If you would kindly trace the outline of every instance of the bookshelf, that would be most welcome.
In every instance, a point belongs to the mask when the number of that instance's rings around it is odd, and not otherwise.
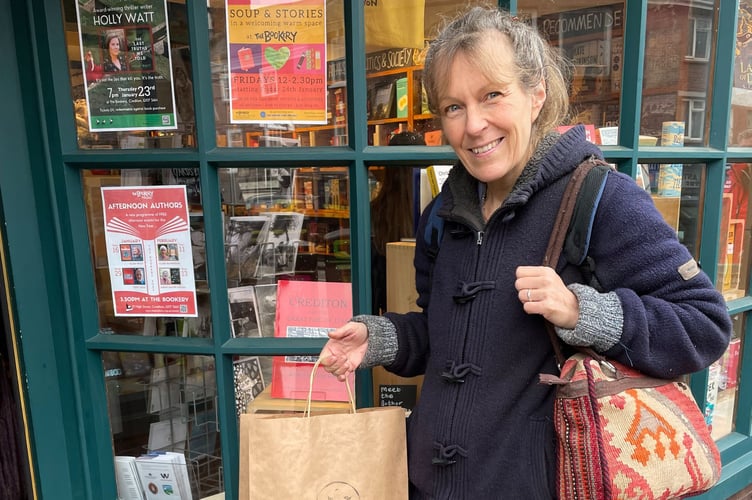
[[[390,136],[394,133],[405,130],[415,131],[424,134],[440,129],[434,117],[428,110],[425,94],[422,90],[422,66],[411,66],[370,73],[367,78],[368,98],[367,108],[368,118],[369,145],[387,145]]]

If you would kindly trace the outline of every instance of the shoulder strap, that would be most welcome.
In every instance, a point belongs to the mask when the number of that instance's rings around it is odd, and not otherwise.
[[[568,261],[573,265],[580,266],[586,262],[590,241],[596,211],[604,190],[608,172],[612,169],[610,165],[595,159],[586,161],[594,164],[587,172],[577,196],[572,215],[572,219],[568,226],[567,235],[563,245],[563,251]]]
[[[565,190],[544,258],[543,265],[556,268],[562,250],[570,263],[580,266],[586,262],[592,228],[596,210],[605,186],[606,176],[611,167],[605,162],[599,159],[591,157],[583,162],[575,169]]]
[[[611,168],[606,162],[596,158],[590,158],[579,165],[573,173],[563,195],[561,203],[552,231],[544,258],[543,265],[555,268],[557,264],[562,251],[568,242],[572,247],[577,247],[576,255],[579,262],[572,259],[570,254],[567,261],[581,265],[585,260],[596,209],[605,185],[606,175]],[[559,341],[552,324],[546,320],[546,326],[559,366],[563,365],[565,359]],[[571,235],[575,230],[577,234]]]

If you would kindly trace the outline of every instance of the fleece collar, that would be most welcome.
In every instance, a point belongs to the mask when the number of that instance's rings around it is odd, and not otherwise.
[[[541,141],[521,173],[510,194],[498,210],[504,212],[513,210],[526,203],[533,194],[573,171],[583,160],[591,156],[602,158],[602,154],[596,146],[586,140],[584,126],[575,126],[563,135],[556,132],[548,133]],[[469,174],[459,161],[451,170],[443,188],[443,200],[439,216],[460,221],[476,229],[482,229],[485,224],[481,211],[478,181]]]

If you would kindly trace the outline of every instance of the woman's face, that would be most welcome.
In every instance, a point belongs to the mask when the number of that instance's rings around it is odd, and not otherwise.
[[[119,53],[120,49],[120,43],[119,38],[116,36],[110,40],[108,45],[110,53],[116,55]]]
[[[531,155],[531,136],[533,123],[537,118],[545,100],[545,87],[542,81],[531,91],[520,85],[510,43],[504,35],[487,36],[479,52],[494,58],[497,67],[501,68],[492,81],[484,74],[476,63],[465,52],[459,52],[451,63],[447,83],[438,99],[440,117],[444,134],[467,170],[473,177],[489,185],[489,190],[496,184],[509,191]]]

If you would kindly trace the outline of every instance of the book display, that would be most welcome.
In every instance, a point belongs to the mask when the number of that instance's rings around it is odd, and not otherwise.
[[[215,370],[213,358],[209,356],[176,356],[152,353],[149,357],[149,371],[138,377],[118,376],[114,367],[109,370],[112,376],[108,383],[108,398],[111,419],[118,424],[113,426],[116,476],[119,498],[138,500],[170,498],[189,499],[198,498],[221,491],[221,456],[219,440]],[[110,365],[117,358],[110,356]]]

